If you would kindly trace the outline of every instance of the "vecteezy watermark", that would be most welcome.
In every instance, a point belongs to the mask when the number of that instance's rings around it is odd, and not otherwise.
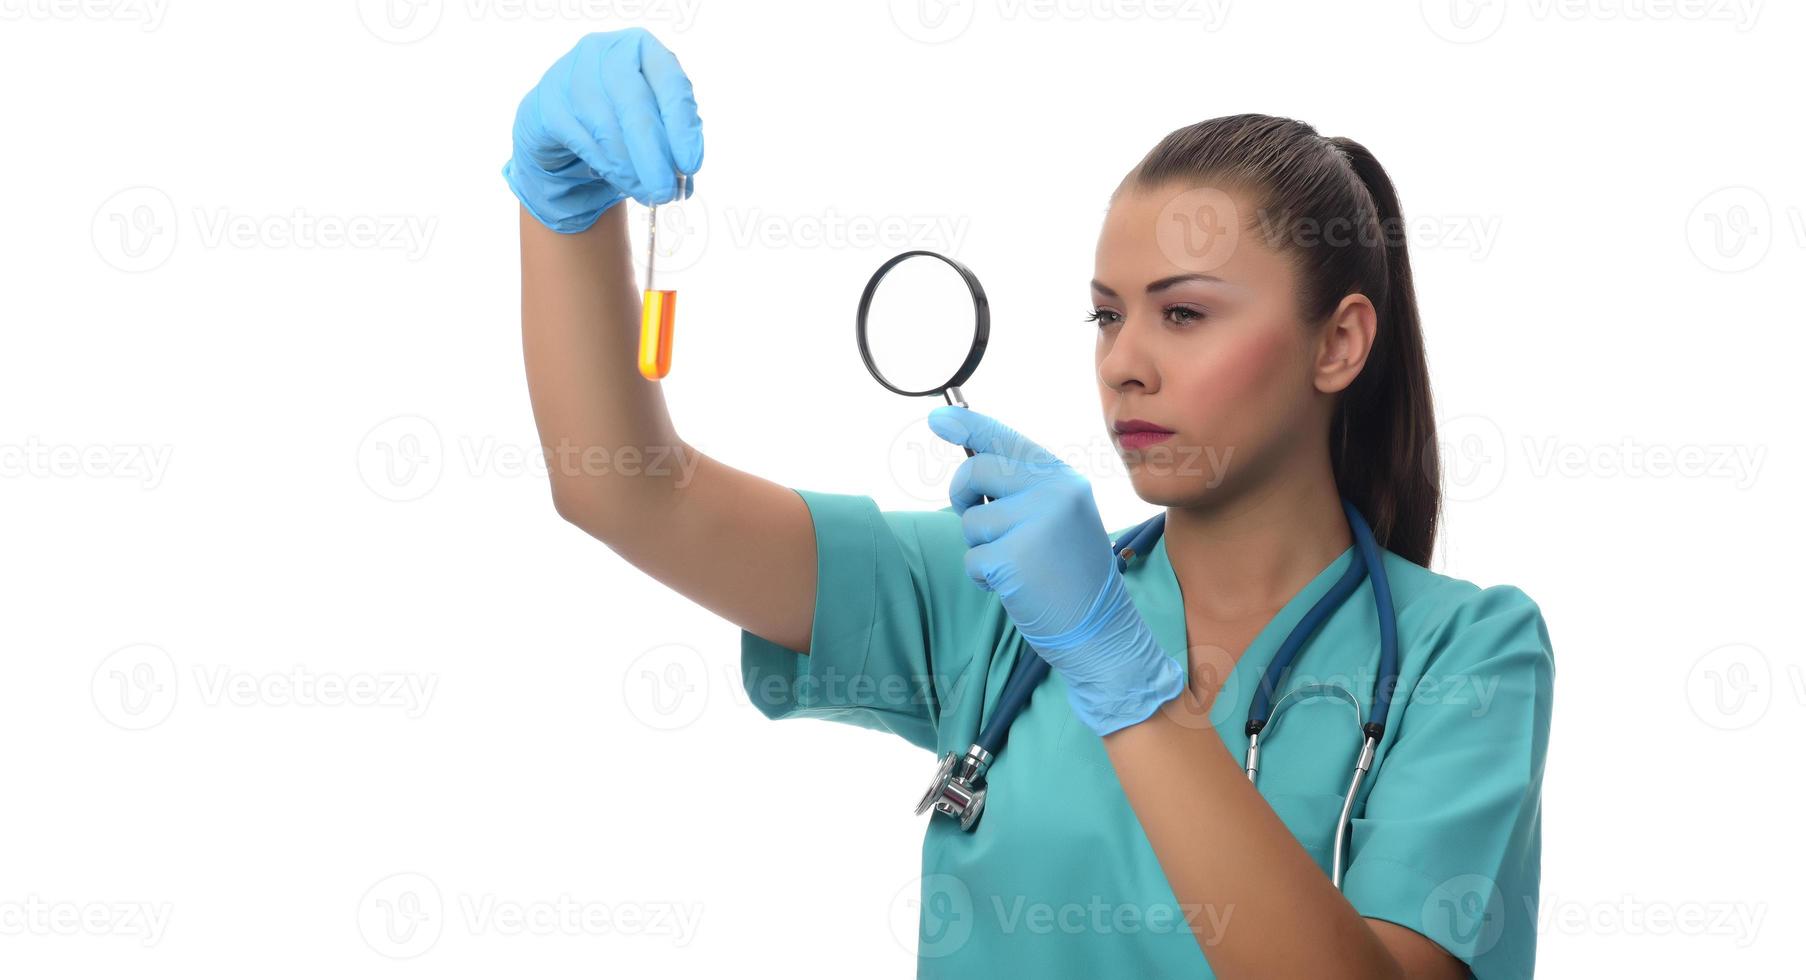
[[[462,464],[464,475],[480,479],[525,477],[543,481],[554,477],[596,477],[611,476],[668,480],[676,490],[690,486],[704,456],[684,443],[610,446],[578,445],[565,438],[552,446],[509,443],[492,436],[459,436],[454,453],[448,454],[437,424],[419,415],[398,415],[379,423],[367,431],[357,447],[356,464],[359,477],[369,491],[386,500],[402,503],[421,499],[437,487],[451,460]]]
[[[1256,212],[1256,222],[1263,242],[1271,249],[1294,247],[1298,249],[1406,246],[1417,252],[1436,250],[1463,252],[1470,260],[1481,261],[1489,257],[1498,240],[1502,220],[1501,216],[1479,214],[1396,216],[1383,217],[1373,222],[1357,222],[1351,218],[1338,216],[1322,220],[1299,216],[1285,216],[1267,208]]]
[[[819,213],[784,213],[757,207],[714,207],[706,200],[697,198],[658,206],[657,268],[661,275],[679,273],[698,264],[715,240],[741,251],[877,249],[891,252],[923,248],[950,254],[958,254],[970,230],[970,216],[939,214],[883,214],[845,213],[831,206]],[[633,240],[646,241],[650,209],[635,204],[628,213]]]
[[[443,897],[436,883],[422,873],[405,872],[390,875],[372,884],[360,898],[355,912],[359,932],[367,946],[385,956],[396,959],[408,959],[427,953],[439,940],[445,925]]]
[[[357,0],[359,18],[367,30],[380,41],[396,44],[410,44],[432,35],[443,20],[447,7],[457,11],[469,22],[560,22],[583,25],[614,21],[657,26],[681,33],[693,25],[702,0],[449,0]]]
[[[958,677],[935,673],[860,670],[848,671],[816,661],[805,674],[788,668],[768,671],[758,666],[747,666],[734,683],[725,685],[729,691],[744,690],[743,700],[750,699],[765,705],[792,705],[802,708],[827,707],[845,709],[867,709],[899,715],[927,717],[931,706],[950,689]]]
[[[322,672],[299,664],[281,671],[245,671],[225,664],[193,665],[188,676],[192,702],[207,708],[369,708],[392,710],[413,721],[426,713],[437,690],[438,675],[401,672]],[[172,714],[181,695],[182,675],[170,653],[152,644],[133,644],[111,652],[98,664],[91,680],[91,695],[99,716],[119,728],[136,731],[157,727]]]
[[[1417,931],[1448,946],[1469,950],[1468,958],[1484,954],[1495,945],[1505,929],[1506,907],[1504,896],[1494,880],[1482,874],[1462,874],[1443,880],[1426,897],[1420,909],[1421,927]]]
[[[938,436],[927,424],[926,416],[911,419],[893,436],[887,454],[894,485],[914,499],[946,506],[949,502],[948,488],[956,471],[968,460],[963,448]],[[1236,448],[1174,443],[1170,440],[1132,451],[1129,462],[1137,472],[1148,478],[1174,478],[1200,480],[1205,487],[1216,487],[1225,480]],[[1095,437],[1083,442],[1043,447],[1086,479],[1117,478],[1125,472],[1124,456],[1112,439]]]
[[[1497,422],[1483,415],[1469,414],[1438,421],[1436,454],[1424,454],[1424,460],[1437,459],[1441,471],[1430,476],[1442,482],[1445,499],[1458,502],[1478,501],[1498,490],[1513,467],[1535,479],[1713,480],[1743,491],[1753,487],[1759,477],[1769,447],[1761,444],[1648,442],[1625,436],[1614,441],[1586,442],[1569,441],[1553,435],[1521,435],[1513,440]]]
[[[1738,949],[1753,945],[1768,910],[1767,902],[1719,901],[1649,901],[1625,893],[1614,900],[1574,899],[1545,895],[1535,905],[1526,897],[1526,906],[1534,916],[1540,935],[1633,936],[1656,936],[1719,937],[1729,939]]]
[[[390,501],[403,502],[417,500],[429,493],[437,486],[445,466],[443,443],[436,425],[426,418],[415,415],[399,415],[383,421],[372,427],[360,441],[356,455],[357,471],[365,486],[378,496]]]
[[[1464,44],[1481,42],[1495,35],[1509,18],[1515,21],[1620,22],[1647,23],[1652,22],[1727,23],[1740,33],[1752,29],[1762,6],[1761,0],[1524,0],[1512,4],[1504,0],[1420,0],[1421,16],[1432,33],[1448,42]]]
[[[391,875],[370,886],[359,900],[356,913],[359,934],[373,951],[394,959],[411,959],[432,950],[449,925],[459,925],[467,936],[537,937],[640,936],[668,939],[674,947],[687,946],[695,937],[704,908],[700,902],[644,901],[605,901],[573,898],[568,892],[549,898],[509,898],[490,893],[453,893],[449,906],[456,916],[448,915],[446,895],[432,878],[414,871]]]
[[[1231,5],[1229,0],[989,0],[889,0],[890,18],[897,30],[911,40],[926,44],[939,44],[958,38],[971,26],[981,5],[994,8],[994,14],[1000,21],[1144,21],[1163,22],[1211,33],[1224,27]]]
[[[1686,216],[1685,237],[1690,251],[1701,264],[1715,271],[1729,273],[1743,272],[1756,267],[1766,258],[1778,236],[1777,229],[1784,226],[1788,233],[1785,240],[1797,250],[1806,249],[1806,210],[1795,204],[1781,208],[1782,221],[1778,221],[1766,198],[1758,191],[1748,186],[1728,186],[1711,191],[1697,201]]]
[[[68,937],[73,936],[107,937],[118,936],[135,938],[145,947],[158,945],[166,931],[174,909],[171,902],[51,900],[33,894],[21,899],[0,899],[0,936]]]
[[[938,959],[955,953],[965,946],[984,915],[983,932],[1008,936],[1083,936],[1191,934],[1203,946],[1220,944],[1233,916],[1234,907],[1193,903],[1142,903],[1105,901],[1101,895],[1060,903],[1032,900],[1027,895],[992,892],[974,896],[972,887],[957,874],[934,872],[905,881],[891,900],[889,915],[893,936],[905,951],[913,947],[922,959]]]
[[[205,249],[266,250],[294,249],[399,253],[408,261],[417,261],[427,252],[437,228],[438,217],[406,214],[338,214],[297,207],[285,214],[258,214],[241,212],[226,206],[197,206],[186,210],[191,229],[185,233]],[[138,186],[117,191],[98,206],[91,222],[91,238],[97,254],[108,265],[123,272],[149,272],[165,264],[174,253],[182,233],[183,213],[167,193],[156,187]]]
[[[626,665],[622,680],[623,701],[631,715],[649,728],[666,731],[687,727],[701,717],[708,703],[710,687],[707,663],[696,649],[684,643],[666,643],[645,650]]]
[[[31,436],[22,443],[0,445],[0,478],[71,479],[114,479],[137,482],[143,490],[153,490],[159,486],[167,472],[174,447],[169,445],[44,443]]]
[[[1361,223],[1347,217],[1313,218],[1262,207],[1248,216],[1244,202],[1227,188],[1205,185],[1182,189],[1165,201],[1155,217],[1154,240],[1165,258],[1177,266],[1192,272],[1211,273],[1228,263],[1244,239],[1243,231],[1256,231],[1254,239],[1270,250],[1407,246],[1417,251],[1437,250],[1461,252],[1473,261],[1487,260],[1498,242],[1503,221],[1500,215],[1471,214],[1392,216]]]
[[[135,23],[144,32],[155,31],[162,26],[169,5],[168,0],[0,0],[0,22],[39,21]]]
[[[882,215],[842,214],[831,206],[820,214],[777,214],[757,208],[724,210],[721,220],[731,243],[739,249],[861,249],[878,248],[891,251],[921,248],[957,254],[969,230],[970,216],[936,215]]]
[[[1767,713],[1774,696],[1774,672],[1767,656],[1754,646],[1738,643],[1720,646],[1703,654],[1694,662],[1685,679],[1685,697],[1695,717],[1707,725],[1722,730],[1740,730],[1755,724]],[[1797,700],[1806,704],[1806,686],[1797,665],[1788,665]]]

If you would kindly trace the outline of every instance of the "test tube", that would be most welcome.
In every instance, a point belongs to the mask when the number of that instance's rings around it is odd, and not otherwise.
[[[657,229],[656,219],[658,204],[650,207],[646,286],[643,297],[642,320],[638,361],[640,373],[649,380],[657,381],[667,375],[670,369],[675,318],[676,291],[656,289],[654,277]],[[685,194],[687,175],[679,171],[676,201],[681,202]]]

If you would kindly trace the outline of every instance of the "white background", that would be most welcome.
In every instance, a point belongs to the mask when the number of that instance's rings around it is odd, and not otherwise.
[[[1104,442],[1085,305],[1099,218],[1114,183],[1167,131],[1208,117],[1248,110],[1293,116],[1372,147],[1401,189],[1449,468],[1439,572],[1524,589],[1544,610],[1557,650],[1556,718],[1546,780],[1540,960],[1545,976],[1792,973],[1801,915],[1798,768],[1806,674],[1799,622],[1801,279],[1806,233],[1798,111],[1802,11],[1790,5],[1525,2],[1392,4],[886,3],[503,4],[500,0],[292,4],[0,1],[0,221],[0,611],[0,971],[9,976],[723,976],[781,965],[789,976],[912,976],[921,819],[910,814],[934,760],[898,738],[841,725],[765,721],[739,687],[737,629],[656,583],[556,516],[541,472],[519,349],[516,205],[500,177],[517,100],[584,32],[644,24],[678,54],[697,91],[707,150],[671,280],[683,294],[668,400],[680,432],[702,451],[791,487],[873,495],[886,509],[935,508],[956,458],[917,467],[930,402],[885,393],[861,370],[850,327],[859,289],[880,260],[911,246],[955,253],[981,275],[996,311],[990,354],[967,390],[974,404],[1069,457],[1083,452],[1110,527],[1148,517]],[[545,910],[567,900],[609,922],[511,931],[504,913]]]

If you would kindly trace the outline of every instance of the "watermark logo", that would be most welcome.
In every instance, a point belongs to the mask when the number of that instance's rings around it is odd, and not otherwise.
[[[146,643],[127,646],[114,651],[102,660],[92,676],[91,691],[94,704],[101,717],[120,728],[133,731],[151,729],[166,720],[174,710],[178,693],[176,665],[171,655],[160,647]]]
[[[177,239],[177,220],[174,202],[164,191],[151,186],[137,186],[120,190],[102,202],[91,221],[92,240],[97,253],[108,265],[125,272],[147,272],[162,266],[174,252]]]
[[[993,0],[991,14],[1004,23],[1027,21],[1108,22],[1147,21],[1181,25],[1185,30],[1220,31],[1226,22],[1230,6],[1229,0]],[[890,0],[890,20],[901,34],[921,44],[941,44],[961,37],[972,24],[981,4],[976,0]]]
[[[394,959],[410,959],[426,953],[437,943],[443,931],[445,918],[443,897],[437,885],[425,875],[411,872],[394,874],[372,885],[360,899],[357,909],[358,929],[365,943],[374,951]]]
[[[433,879],[421,873],[407,872],[388,876],[370,887],[359,900],[356,911],[359,934],[373,951],[392,959],[414,959],[431,951],[449,927],[461,928],[467,936],[536,937],[655,936],[669,938],[680,948],[694,939],[702,914],[701,904],[664,901],[626,901],[613,903],[578,899],[565,892],[553,898],[508,898],[489,893],[445,893]]]
[[[1715,271],[1731,273],[1744,271],[1758,265],[1767,256],[1773,237],[1773,218],[1767,201],[1758,191],[1745,186],[1719,188],[1701,198],[1686,217],[1685,233],[1689,248],[1702,264]]]
[[[1506,474],[1507,454],[1505,434],[1498,424],[1485,416],[1470,414],[1446,420],[1437,426],[1437,451],[1434,457],[1441,467],[1441,473],[1429,473],[1430,479],[1441,479],[1446,500],[1456,502],[1470,502],[1485,498],[1498,489]],[[1425,455],[1426,462],[1433,458]]]
[[[91,936],[98,937],[117,936],[135,938],[144,948],[158,945],[165,934],[174,909],[170,902],[46,900],[35,894],[20,900],[0,900],[0,937],[34,936],[41,937]]]
[[[1696,660],[1686,676],[1685,693],[1688,704],[1696,717],[1709,726],[1723,730],[1739,730],[1753,725],[1767,713],[1773,694],[1773,673],[1768,658],[1759,650],[1747,644],[1729,644],[1709,651]]]
[[[1463,874],[1444,880],[1426,898],[1421,908],[1422,933],[1435,938],[1447,937],[1456,947],[1466,951],[1469,959],[1484,954],[1496,944],[1504,929],[1504,899],[1496,883],[1488,877],[1480,874]]]
[[[905,37],[922,44],[940,44],[961,36],[971,26],[980,0],[890,0],[889,12],[892,23]]]
[[[224,206],[179,208],[169,194],[154,186],[135,186],[114,193],[98,206],[91,222],[92,244],[103,263],[128,274],[148,272],[163,266],[175,252],[179,239],[192,238],[202,249],[269,250],[287,249],[377,251],[401,253],[409,262],[421,259],[430,247],[439,220],[434,216],[398,214],[337,214],[296,207],[287,213],[249,214]],[[179,226],[186,220],[193,229],[184,236]]]
[[[1614,441],[1578,442],[1551,435],[1510,437],[1497,422],[1481,415],[1465,415],[1437,422],[1435,452],[1423,454],[1425,468],[1438,464],[1441,472],[1428,475],[1442,482],[1446,500],[1471,503],[1488,497],[1502,486],[1508,472],[1520,472],[1534,479],[1609,480],[1713,480],[1740,491],[1752,488],[1759,479],[1769,448],[1761,444],[1644,442],[1627,436]]]
[[[194,704],[208,708],[231,707],[324,707],[371,707],[397,710],[411,720],[424,716],[437,690],[438,676],[427,674],[356,672],[352,673],[320,672],[299,664],[282,671],[249,672],[223,664],[192,666],[190,680]],[[121,648],[104,657],[91,677],[91,695],[97,711],[104,720],[124,730],[141,731],[159,726],[171,716],[180,698],[183,680],[174,658],[163,648],[145,642]]]
[[[1485,40],[1497,32],[1504,20],[1506,9],[1506,0],[1421,0],[1420,12],[1424,21],[1433,33],[1448,42],[1465,44]]]
[[[169,5],[168,0],[0,0],[0,21],[50,21],[99,23],[106,22],[136,23],[143,32],[157,31],[163,24]]]
[[[395,44],[409,44],[420,40],[431,34],[439,24],[444,12],[443,0],[358,0],[358,13],[366,29],[378,39]]]
[[[670,643],[648,648],[627,665],[623,679],[623,699],[631,715],[649,728],[666,732],[686,727],[701,717],[707,706],[710,688],[707,664],[696,649],[681,643]]]
[[[29,437],[21,444],[0,444],[0,478],[78,479],[116,479],[137,482],[143,490],[154,490],[162,483],[173,455],[173,446],[140,444],[77,444],[45,443]]]
[[[1209,273],[1221,268],[1234,254],[1243,225],[1236,199],[1224,190],[1209,186],[1190,188],[1170,198],[1161,208],[1156,219],[1155,238],[1162,255],[1175,266],[1192,272]]]
[[[932,873],[911,880],[898,890],[890,905],[890,919],[893,935],[904,950],[915,948],[918,956],[925,959],[934,959],[950,955],[960,950],[970,940],[975,924],[975,911],[971,893],[964,881],[953,874]]]
[[[451,6],[443,0],[358,0],[358,16],[366,30],[379,41],[400,45],[413,44],[434,34],[444,21],[448,5],[470,23],[565,22],[576,26],[619,21],[644,25],[656,23],[675,32],[685,32],[694,23],[701,0],[467,0]]]
[[[1727,23],[1740,33],[1752,29],[1761,10],[1760,0],[1525,0],[1512,13],[1514,22],[1546,23],[1553,21],[1600,23],[1628,22],[1635,23],[1677,22],[1693,24],[1710,22]],[[1469,44],[1484,41],[1496,35],[1505,21],[1508,3],[1504,0],[1421,0],[1420,11],[1424,23],[1436,36],[1452,43]]]
[[[356,456],[357,470],[365,486],[378,496],[393,502],[407,502],[421,499],[436,487],[443,474],[445,459],[443,443],[437,428],[430,420],[416,415],[399,415],[377,424],[361,439]]]

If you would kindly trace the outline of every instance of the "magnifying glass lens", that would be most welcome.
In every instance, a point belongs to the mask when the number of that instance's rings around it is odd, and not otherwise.
[[[946,384],[967,357],[974,340],[974,299],[970,288],[954,267],[933,255],[915,255],[902,260],[886,272],[873,293],[866,318],[866,341],[873,364],[892,385],[914,392],[934,389]]]

